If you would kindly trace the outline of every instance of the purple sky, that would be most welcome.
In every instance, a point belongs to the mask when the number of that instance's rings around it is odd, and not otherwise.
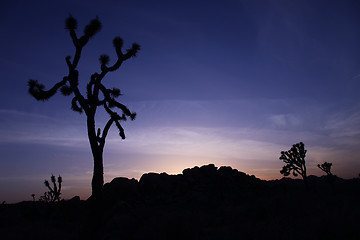
[[[333,172],[343,178],[357,177],[360,169],[360,2],[347,0],[329,1],[282,0],[194,1],[112,1],[57,1],[3,1],[0,11],[1,32],[0,57],[1,84],[0,105],[0,201],[14,202],[31,199],[32,192],[39,198],[46,189],[42,181],[60,173],[64,180],[63,197],[68,198],[78,194],[84,199],[89,196],[93,164],[86,132],[85,116],[70,110],[71,98],[58,94],[46,102],[38,102],[27,93],[27,79],[36,79],[50,87],[68,73],[64,57],[75,53],[68,33],[64,28],[64,21],[70,13],[79,21],[78,33],[82,33],[83,27],[97,15],[104,27],[86,46],[79,64],[80,86],[84,87],[92,73],[100,70],[99,56],[104,53],[115,59],[112,39],[117,36],[123,37],[126,48],[136,41],[142,48],[137,57],[126,61],[118,71],[108,75],[104,82],[109,87],[119,87],[125,95],[118,99],[138,114],[136,121],[124,123],[127,139],[122,141],[114,127],[107,139],[104,156],[106,183],[118,176],[139,178],[144,172],[180,173],[182,169],[204,164],[227,165],[263,179],[281,178],[280,170],[283,164],[279,159],[280,151],[290,149],[292,144],[303,141],[308,152],[307,159],[308,174],[323,175],[316,165],[325,161],[333,162]],[[100,111],[97,121],[102,128],[108,116]]]

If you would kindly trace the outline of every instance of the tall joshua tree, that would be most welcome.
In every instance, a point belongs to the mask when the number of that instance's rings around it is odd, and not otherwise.
[[[303,141],[299,143],[295,144],[294,144],[290,150],[286,151],[281,151],[281,155],[279,159],[286,163],[286,164],[279,173],[283,174],[284,176],[288,176],[292,172],[294,176],[302,175],[305,185],[307,185],[307,176],[306,171],[305,158],[307,150],[305,150]]]
[[[72,110],[80,113],[85,112],[87,120],[87,129],[88,137],[93,157],[94,165],[92,184],[92,197],[97,201],[102,199],[102,190],[104,182],[103,177],[103,151],[106,137],[111,126],[114,124],[118,127],[120,138],[125,139],[125,135],[124,130],[120,123],[121,121],[125,121],[129,118],[134,121],[136,113],[130,111],[127,107],[116,100],[121,94],[119,88],[108,88],[103,85],[102,81],[109,72],[117,71],[123,62],[136,55],[140,48],[139,44],[133,43],[131,48],[124,52],[122,51],[123,41],[120,37],[115,37],[113,43],[117,56],[117,60],[112,66],[108,66],[110,56],[104,55],[99,56],[101,72],[92,74],[86,88],[86,95],[83,95],[78,88],[79,74],[77,68],[83,48],[94,35],[100,31],[101,27],[101,23],[98,18],[91,20],[84,30],[84,34],[79,38],[75,31],[77,28],[77,21],[70,15],[65,22],[65,27],[69,32],[73,43],[75,47],[75,53],[72,61],[70,55],[65,58],[68,69],[68,74],[60,81],[48,90],[44,90],[44,85],[39,84],[37,80],[28,80],[29,93],[37,100],[44,101],[56,94],[59,89],[64,96],[68,96],[73,95],[71,106]],[[95,121],[95,115],[98,107],[102,107],[109,115],[109,119],[103,128],[96,128]]]

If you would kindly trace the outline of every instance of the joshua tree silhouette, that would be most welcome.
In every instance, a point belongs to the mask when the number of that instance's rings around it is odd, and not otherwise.
[[[320,164],[317,165],[321,170],[325,172],[328,176],[332,176],[333,174],[331,173],[331,169],[332,163],[324,162],[324,163],[320,165]]]
[[[281,151],[281,155],[279,159],[284,161],[286,164],[280,172],[282,174],[285,176],[291,175],[290,174],[292,170],[293,175],[297,177],[299,173],[303,178],[304,182],[307,186],[307,179],[305,162],[305,158],[307,150],[305,150],[304,145],[304,143],[300,142],[301,143],[294,144],[290,150],[286,151]]]
[[[140,47],[137,43],[133,43],[131,48],[127,49],[125,53],[122,52],[123,40],[119,37],[115,37],[113,43],[117,56],[116,62],[111,66],[106,66],[109,62],[109,56],[105,55],[101,55],[99,59],[101,72],[92,74],[86,88],[87,92],[86,96],[82,95],[78,87],[78,79],[79,73],[77,69],[81,54],[83,48],[87,43],[101,28],[101,23],[98,18],[91,20],[84,30],[84,35],[78,38],[75,31],[77,28],[77,20],[70,15],[65,22],[65,26],[68,30],[76,50],[72,62],[70,55],[65,58],[68,69],[68,75],[48,90],[44,90],[44,85],[39,84],[37,80],[28,80],[29,92],[36,100],[45,101],[54,95],[59,88],[63,95],[68,96],[74,94],[71,102],[72,110],[80,113],[85,112],[87,119],[87,131],[94,162],[94,166],[92,182],[92,196],[95,201],[101,201],[102,195],[102,190],[104,182],[103,177],[103,151],[107,135],[110,128],[113,123],[118,127],[120,138],[125,139],[125,134],[120,122],[128,119],[135,120],[136,113],[131,111],[124,105],[114,99],[121,95],[120,90],[116,88],[106,88],[102,82],[107,73],[117,70],[121,65],[125,61],[132,57],[135,57]],[[110,117],[102,130],[99,127],[96,131],[95,120],[95,115],[98,107],[103,107]],[[121,110],[121,114],[117,113],[116,109]]]
[[[49,189],[49,191],[44,193],[44,196],[41,196],[40,199],[41,201],[50,202],[60,201],[61,190],[62,178],[59,174],[58,181],[58,185],[57,187],[56,180],[56,179],[54,175],[52,175],[51,178],[51,182],[53,183],[53,187],[51,187],[49,181],[47,180],[44,181],[45,186]],[[33,199],[35,195],[34,194]]]
[[[332,163],[325,162],[321,164],[318,164],[317,166],[328,175],[325,176],[326,181],[327,181],[332,184],[334,183],[334,182],[337,178],[338,177],[331,172]]]

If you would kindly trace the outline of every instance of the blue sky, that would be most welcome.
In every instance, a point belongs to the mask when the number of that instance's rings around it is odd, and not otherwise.
[[[124,123],[127,139],[121,141],[114,127],[107,139],[104,156],[106,182],[118,176],[139,178],[145,171],[179,173],[182,169],[205,164],[228,165],[263,179],[281,178],[279,171],[283,164],[279,159],[280,151],[289,149],[292,144],[303,141],[308,150],[307,163],[309,174],[322,175],[316,165],[325,161],[333,162],[333,173],[345,178],[356,177],[360,171],[360,22],[358,1],[288,1],[284,0],[224,1],[182,1],[100,1],[5,1],[2,5],[0,17],[2,34],[0,48],[1,93],[0,98],[0,150],[0,201],[13,202],[30,199],[33,192],[38,197],[46,190],[42,182],[52,174],[62,174],[64,181],[63,196],[67,198],[78,195],[85,199],[89,196],[92,171],[92,160],[86,133],[85,116],[69,110],[71,98],[59,94],[45,102],[38,102],[27,93],[27,79],[36,79],[49,87],[68,73],[64,57],[75,53],[69,34],[64,28],[64,20],[71,13],[79,22],[79,34],[90,19],[98,15],[104,27],[86,46],[79,64],[80,86],[84,87],[92,73],[101,69],[97,57],[105,53],[116,59],[111,40],[116,36],[123,37],[126,48],[136,41],[142,48],[137,57],[126,61],[120,69],[103,79],[107,86],[120,88],[124,94],[119,100],[138,114],[137,120]],[[97,120],[100,128],[106,123],[107,115],[100,111]]]

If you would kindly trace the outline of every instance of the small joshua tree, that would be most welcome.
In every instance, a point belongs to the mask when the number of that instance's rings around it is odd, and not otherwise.
[[[35,200],[35,194],[31,194],[31,195],[33,199],[34,202]]]
[[[326,163],[320,164],[322,165],[318,164],[317,166],[323,171],[328,175],[326,176],[332,176],[333,174],[331,173],[331,169],[332,163],[324,162]]]
[[[75,53],[72,61],[70,55],[65,58],[68,69],[68,74],[60,81],[48,90],[44,90],[45,87],[36,80],[29,80],[28,84],[29,88],[29,93],[37,100],[43,101],[49,99],[60,89],[61,93],[66,96],[74,95],[71,102],[71,109],[79,113],[85,112],[86,118],[88,137],[93,157],[94,165],[92,181],[92,198],[97,203],[101,202],[104,181],[103,170],[103,152],[107,135],[110,128],[114,123],[118,129],[120,137],[125,140],[125,134],[120,122],[128,119],[135,120],[136,113],[132,112],[124,105],[120,103],[115,99],[121,95],[120,90],[116,88],[106,88],[102,81],[108,73],[115,71],[121,66],[123,62],[135,56],[140,48],[139,44],[133,43],[131,48],[126,50],[123,54],[123,40],[119,37],[114,38],[113,43],[117,57],[116,61],[112,66],[108,66],[109,62],[109,56],[104,54],[100,56],[100,73],[95,72],[91,76],[86,88],[86,95],[83,95],[78,88],[79,82],[79,73],[77,69],[81,54],[84,47],[88,42],[101,28],[101,23],[98,18],[91,20],[84,30],[84,34],[79,38],[76,33],[77,25],[77,21],[70,15],[65,22],[65,27],[69,32],[70,36],[75,47]],[[109,119],[103,128],[96,128],[95,121],[95,117],[98,107],[102,107],[109,115]],[[116,109],[121,111],[119,114]]]
[[[287,164],[284,166],[280,172],[282,174],[287,177],[292,172],[294,176],[298,176],[298,175],[302,176],[303,179],[305,184],[307,185],[307,179],[305,162],[305,158],[307,150],[305,150],[304,145],[304,143],[300,142],[301,143],[294,144],[290,150],[286,151],[281,151],[281,155],[279,159],[283,161]]]
[[[337,178],[337,176],[332,174],[331,171],[332,163],[325,162],[322,164],[318,164],[317,166],[328,175],[325,176],[325,180],[332,184],[334,183],[334,182]]]
[[[58,184],[58,186],[57,187],[56,180],[56,179],[54,175],[51,176],[51,181],[53,185],[53,187],[51,187],[49,181],[47,180],[44,181],[45,186],[49,189],[49,191],[44,193],[44,196],[41,196],[40,199],[41,201],[50,202],[60,201],[61,189],[62,178],[59,174],[58,180],[57,178]]]

